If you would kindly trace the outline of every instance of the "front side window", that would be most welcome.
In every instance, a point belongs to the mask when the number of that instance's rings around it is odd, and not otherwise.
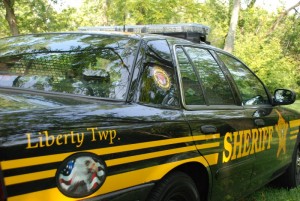
[[[223,72],[218,64],[214,58],[208,50],[200,48],[194,47],[183,47],[182,51],[178,46],[177,50],[177,54],[178,62],[180,69],[183,88],[185,99],[186,104],[201,105],[205,103],[207,105],[234,105],[235,103],[232,93],[231,88]],[[198,100],[194,100],[190,101],[190,95],[198,97]],[[193,85],[191,81],[185,81],[188,79],[193,81]],[[196,88],[195,85],[199,85]]]
[[[264,87],[260,80],[241,62],[234,58],[225,54],[219,53],[218,54],[218,55],[227,67],[231,74],[239,90],[242,100],[242,104],[245,105],[254,105],[269,104],[268,96]]]
[[[136,51],[138,41],[126,38],[83,34],[48,34],[44,35],[35,35],[12,38],[7,41],[8,45],[4,45],[0,52],[0,86],[14,87],[51,92],[58,92],[114,99],[125,99],[127,89],[129,82],[132,65]],[[1,39],[0,44],[6,42]]]

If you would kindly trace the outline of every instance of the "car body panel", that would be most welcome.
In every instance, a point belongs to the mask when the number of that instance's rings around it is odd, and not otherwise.
[[[195,44],[188,41],[165,36],[141,34],[93,33],[53,33],[42,35],[33,35],[1,39],[0,58],[0,100],[0,171],[0,177],[4,182],[5,195],[8,201],[30,200],[61,201],[74,200],[146,200],[157,183],[174,170],[180,170],[191,176],[199,188],[203,185],[204,196],[208,200],[235,200],[280,176],[292,161],[291,155],[299,141],[300,114],[273,104],[271,94],[266,90],[268,104],[246,105],[243,101],[243,96],[230,71],[217,55],[223,51],[204,44]],[[210,103],[189,105],[185,95],[185,87],[178,49],[179,46],[192,64],[195,59],[191,59],[193,51],[187,52],[188,48],[205,52],[223,77],[232,97],[230,104]],[[68,49],[72,50],[67,64],[79,69],[84,73],[75,79],[83,79],[82,83],[71,79],[72,90],[67,91],[64,80],[54,78],[61,88],[52,88],[47,85],[40,89],[40,83],[31,77],[44,67],[39,64],[33,65],[32,62],[47,57],[47,51],[52,59],[62,52],[65,57]],[[72,186],[70,180],[62,181],[66,178],[71,178],[68,163],[82,160],[87,158],[97,166],[98,184],[95,188],[86,185],[88,179],[91,185],[92,169],[77,165],[77,174],[81,167],[89,177]],[[16,66],[14,58],[26,58],[18,62],[26,67],[24,72],[15,71],[7,73],[6,70]],[[105,96],[97,88],[100,81],[106,83],[110,90]],[[15,84],[29,71],[30,78],[20,84]],[[71,76],[68,71],[63,71],[58,77]],[[103,64],[111,74],[103,74]],[[206,175],[199,175],[195,172],[190,172],[189,168],[195,170]],[[88,84],[82,91],[78,84]],[[80,51],[84,52],[82,58],[75,55]],[[207,94],[203,93],[206,102],[209,98]],[[95,46],[98,52],[92,52]],[[19,44],[11,49],[12,44]],[[46,80],[41,83],[52,83]],[[47,63],[52,63],[50,58]],[[254,98],[252,102],[258,101]]]
[[[137,105],[104,104],[84,104],[77,106],[63,106],[46,109],[22,110],[18,112],[0,114],[5,126],[1,127],[1,132],[6,134],[1,136],[1,165],[7,187],[8,196],[26,193],[22,191],[32,191],[32,188],[23,188],[34,181],[34,186],[39,181],[54,187],[55,183],[52,183],[51,175],[55,174],[55,170],[59,163],[69,156],[77,152],[90,152],[99,155],[105,153],[104,157],[108,167],[114,166],[110,171],[111,175],[122,175],[131,170],[133,164],[138,169],[154,166],[147,171],[155,169],[155,165],[173,162],[181,158],[187,160],[194,157],[195,148],[189,133],[189,128],[180,111],[172,110],[163,110]],[[160,175],[148,178],[135,176],[133,177],[142,179],[142,183],[159,179]],[[53,97],[35,96],[36,101],[43,99],[50,102]],[[134,184],[122,184],[128,187]],[[135,186],[140,182],[134,181]],[[107,186],[119,186],[115,184]],[[139,173],[135,170],[134,175]],[[175,139],[170,138],[177,135]],[[36,185],[38,189],[42,186]],[[33,97],[29,96],[32,102]]]

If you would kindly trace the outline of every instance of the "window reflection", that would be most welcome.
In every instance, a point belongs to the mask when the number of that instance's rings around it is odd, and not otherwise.
[[[117,99],[125,99],[125,97],[129,81],[132,65],[136,51],[138,41],[126,38],[95,35],[77,34],[48,34],[44,35],[37,35],[17,37],[9,40],[7,45],[0,50],[0,54],[5,56],[0,58],[0,86],[10,86],[29,89],[58,92],[83,95]],[[4,42],[0,39],[0,44]]]
[[[153,40],[147,42],[147,62],[150,63],[154,63],[171,67],[173,66],[172,59],[169,46],[166,40]]]
[[[184,49],[177,47],[179,48],[176,48],[177,57],[180,70],[182,84],[183,86],[183,94],[185,99],[185,103],[188,105],[201,105],[205,104],[205,102],[201,87],[194,70],[193,67],[189,61],[183,50]]]
[[[229,84],[225,76],[220,68],[218,64],[213,57],[207,50],[199,48],[191,47],[184,47],[187,53],[190,58],[195,69],[200,78],[200,82],[204,91],[204,94],[208,102],[205,104],[212,105],[226,105],[235,104],[230,85]]]
[[[178,107],[179,104],[178,99],[178,92],[176,76],[172,63],[171,58],[171,53],[170,49],[166,40],[154,40],[152,41],[148,41],[146,45],[146,49],[142,73],[139,85],[140,85],[140,89],[138,93],[138,98],[140,103],[158,106],[161,107]]]
[[[269,104],[268,97],[264,87],[258,78],[242,63],[234,58],[224,54],[220,53],[218,53],[218,55],[227,67],[229,70],[240,92],[242,100],[243,105],[250,105]]]

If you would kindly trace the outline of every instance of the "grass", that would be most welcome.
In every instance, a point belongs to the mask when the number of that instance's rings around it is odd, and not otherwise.
[[[297,111],[300,112],[300,100],[297,100],[294,104],[286,106],[284,106],[289,108]]]
[[[270,187],[266,187],[254,193],[242,200],[240,201],[299,201],[300,199],[300,187],[289,190],[285,189],[278,189]]]

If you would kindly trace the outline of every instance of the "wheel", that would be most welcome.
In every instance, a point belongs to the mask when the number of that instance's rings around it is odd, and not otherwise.
[[[300,151],[298,146],[297,148],[294,152],[293,156],[293,160],[290,166],[287,170],[287,176],[288,188],[292,188],[296,187],[300,185]]]
[[[200,201],[200,198],[199,193],[195,184],[193,180],[186,174],[185,173],[176,171],[177,172],[173,172],[168,175],[156,185],[151,193],[149,198],[148,201]]]
[[[289,189],[294,188],[300,185],[300,151],[299,149],[300,147],[297,147],[294,152],[293,155],[292,162],[284,174],[279,177],[275,182],[276,187],[277,186],[289,188]]]

